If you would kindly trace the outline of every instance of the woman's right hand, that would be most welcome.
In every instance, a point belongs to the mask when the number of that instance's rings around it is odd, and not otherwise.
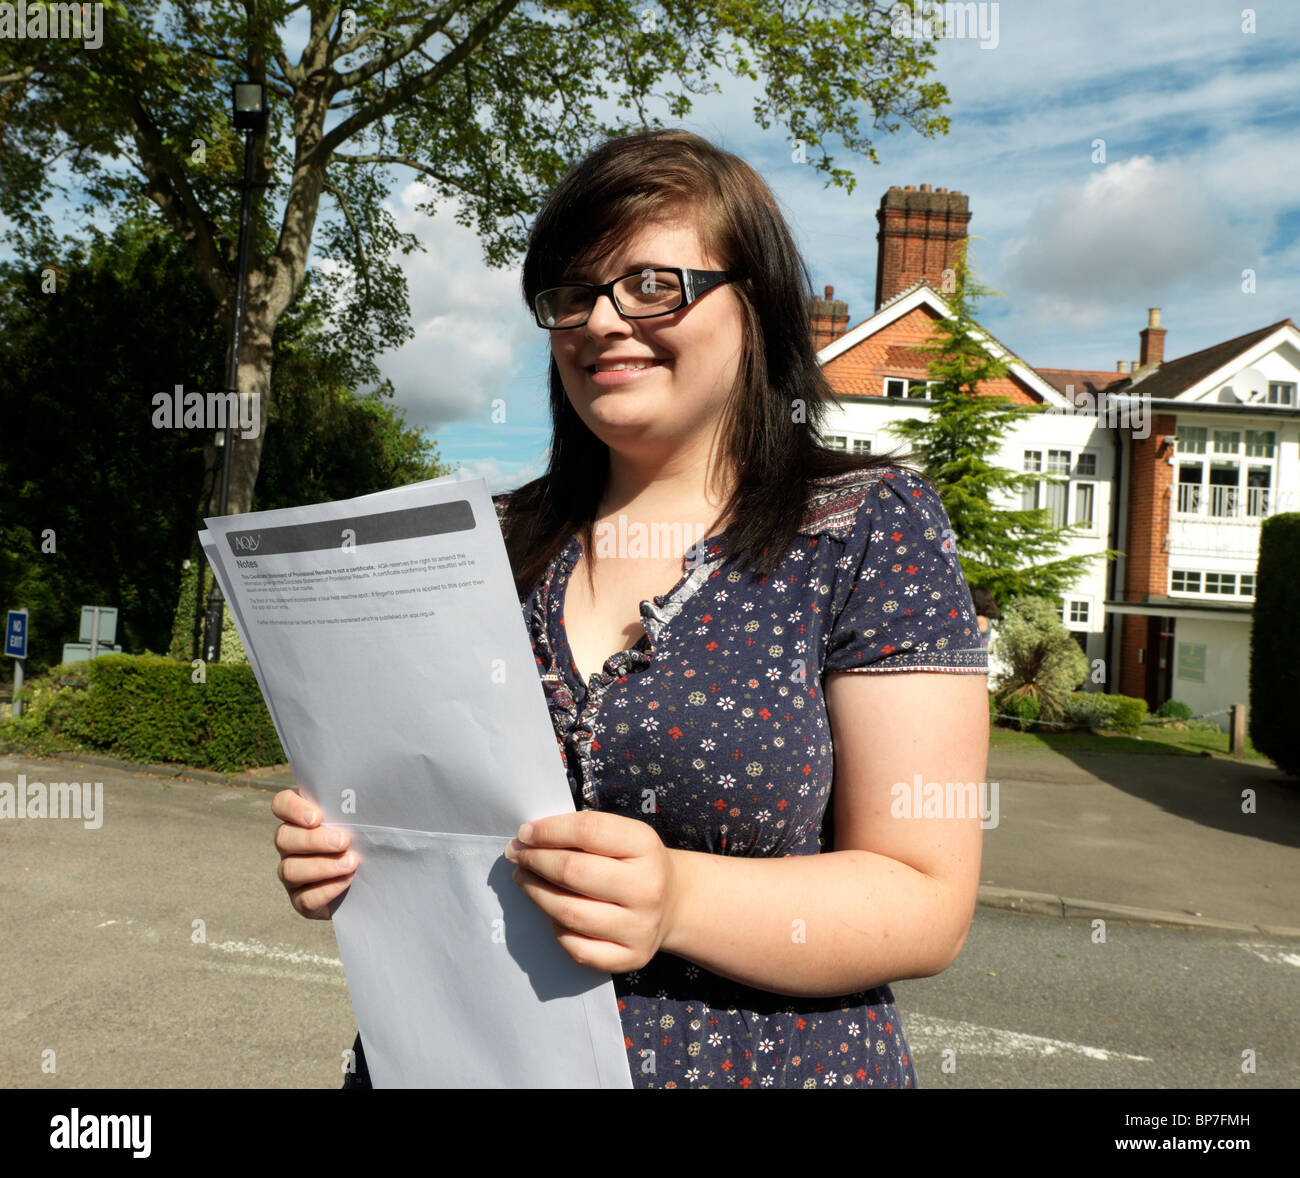
[[[294,908],[306,918],[327,920],[331,918],[329,904],[349,887],[355,874],[356,855],[347,850],[350,839],[347,830],[318,827],[321,817],[319,809],[291,788],[275,794],[271,807],[274,815],[283,820],[275,834],[275,844],[281,858],[278,874]]]

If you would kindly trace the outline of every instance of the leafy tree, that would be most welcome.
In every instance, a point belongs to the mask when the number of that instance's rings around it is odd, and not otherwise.
[[[988,588],[1000,605],[1020,595],[1038,595],[1060,601],[1062,592],[1077,582],[1095,556],[1117,557],[1115,550],[1053,558],[1070,537],[1081,530],[1078,525],[1056,527],[1045,509],[1011,509],[993,506],[999,495],[1015,495],[1050,475],[1013,471],[997,464],[1003,437],[1020,421],[1039,412],[1037,407],[1015,405],[1007,397],[982,391],[982,387],[1008,374],[1009,363],[994,356],[975,318],[975,303],[994,293],[972,276],[964,248],[953,269],[951,289],[942,292],[952,314],[937,321],[928,343],[914,350],[931,357],[928,370],[935,382],[930,391],[936,402],[926,417],[904,420],[892,428],[918,452],[938,488],[955,535],[951,538],[970,586]]]
[[[188,390],[220,388],[222,329],[182,250],[152,222],[127,221],[110,236],[92,231],[90,244],[67,243],[44,277],[19,264],[0,264],[0,609],[25,605],[31,612],[31,673],[60,660],[62,643],[74,639],[80,605],[99,603],[119,606],[119,641],[127,650],[167,650],[173,629],[178,573],[184,559],[199,560],[200,490],[214,481],[217,448],[195,431],[153,428],[154,396],[180,383]],[[288,314],[276,341],[276,408],[271,417],[266,471],[255,506],[268,507],[354,496],[446,473],[433,444],[403,422],[386,384],[363,397],[353,397],[348,382],[357,378],[352,358],[339,347],[323,319],[326,296],[310,283]]]
[[[675,120],[692,110],[688,94],[722,90],[703,78],[720,66],[766,85],[754,117],[769,129],[768,112],[787,121],[799,154],[831,134],[875,161],[871,139],[859,133],[859,110],[869,107],[876,127],[892,132],[904,122],[926,136],[946,132],[944,87],[927,79],[935,46],[893,33],[893,7],[856,0],[822,0],[795,9],[780,0],[748,0],[712,5],[666,0],[652,9],[637,0],[448,0],[429,4],[382,0],[350,8],[317,0],[107,0],[100,48],[51,39],[0,40],[0,208],[33,243],[23,257],[35,269],[48,257],[49,218],[40,210],[57,184],[53,164],[61,158],[90,207],[122,215],[151,205],[183,248],[230,334],[233,320],[241,145],[229,113],[230,83],[243,79],[266,84],[270,120],[256,138],[252,246],[238,361],[238,394],[268,415],[274,403],[271,378],[274,335],[307,280],[309,253],[337,263],[322,276],[323,287],[341,300],[335,328],[340,344],[373,379],[377,351],[410,337],[406,288],[393,256],[419,247],[413,236],[399,232],[384,205],[386,167],[408,168],[435,193],[422,208],[433,215],[440,199],[459,199],[458,222],[479,228],[488,264],[503,267],[524,248],[529,219],[572,162],[605,136],[652,125],[644,105],[660,75],[675,75],[683,90],[663,95]],[[267,431],[235,441],[229,510],[250,509]],[[613,128],[593,118],[590,101],[611,91],[637,120]],[[814,165],[851,192],[854,178],[824,154]]]

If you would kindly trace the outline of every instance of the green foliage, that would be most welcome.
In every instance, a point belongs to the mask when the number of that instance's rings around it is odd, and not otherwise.
[[[1162,703],[1154,714],[1156,718],[1184,721],[1190,720],[1193,714],[1190,706],[1182,702],[1171,699]]]
[[[1011,725],[1023,732],[1031,731],[1041,726],[1035,723],[1041,715],[1041,709],[1038,699],[1031,695],[1009,696],[1002,705],[1005,714],[1017,718],[1018,722],[1013,721]]]
[[[1023,597],[1014,600],[1005,608],[999,630],[999,652],[1011,670],[997,683],[997,697],[1005,712],[1011,699],[1035,698],[1043,718],[1055,720],[1062,716],[1068,695],[1082,684],[1088,673],[1088,661],[1070,633],[1062,624],[1051,601],[1040,597]]]
[[[931,357],[928,370],[935,383],[930,390],[935,403],[926,416],[896,423],[893,430],[920,454],[927,474],[935,481],[954,532],[952,540],[970,587],[987,587],[1002,608],[1015,596],[1058,597],[1085,573],[1095,556],[1115,557],[1113,550],[1052,559],[1080,527],[1056,528],[1045,509],[1022,510],[994,507],[996,501],[1053,476],[1007,470],[998,464],[1003,437],[1020,421],[1038,411],[981,388],[1007,375],[1009,363],[993,358],[988,337],[975,320],[976,301],[995,293],[973,278],[964,249],[954,265],[952,289],[941,292],[952,314],[936,321],[931,339],[916,351]]]
[[[229,772],[252,766],[279,764],[285,759],[253,672],[248,665],[214,665],[206,667],[206,683],[194,683],[191,665],[154,655],[133,656],[121,654],[55,668],[30,686],[30,724],[44,731],[46,739],[61,748],[81,746],[140,763],[173,762]]]
[[[1066,722],[1076,727],[1101,730],[1110,727],[1113,723],[1117,707],[1115,697],[1096,692],[1071,692],[1066,698],[1063,708],[1063,717]]]
[[[1111,727],[1118,731],[1132,735],[1138,734],[1147,715],[1148,705],[1144,699],[1119,695],[1112,695],[1108,698],[1114,702],[1115,710]]]
[[[61,660],[63,642],[76,640],[81,605],[108,604],[119,608],[118,642],[126,649],[162,648],[167,640],[174,590],[172,573],[190,546],[204,471],[202,437],[191,431],[152,428],[152,397],[181,383],[188,389],[217,387],[224,344],[207,301],[176,247],[144,225],[124,225],[110,238],[95,232],[89,245],[70,245],[65,256],[46,258],[58,289],[47,294],[41,273],[10,263],[0,264],[0,417],[5,432],[0,466],[0,608],[27,607],[31,612],[29,673],[36,674]]]
[[[1283,635],[1296,633],[1296,620],[1300,615],[1300,513],[1292,512],[1267,517],[1261,526],[1255,597],[1250,642],[1248,733],[1253,746],[1291,777],[1300,777],[1300,726],[1297,722],[1297,702],[1300,698],[1300,660],[1296,659],[1295,642],[1279,640]]]

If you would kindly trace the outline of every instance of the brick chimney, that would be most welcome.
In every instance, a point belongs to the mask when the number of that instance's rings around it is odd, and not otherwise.
[[[809,304],[814,350],[819,350],[847,331],[848,313],[847,302],[840,300],[834,300],[832,285],[825,285],[823,298],[809,297]]]
[[[923,184],[918,188],[892,186],[883,196],[876,215],[879,223],[876,286],[876,309],[904,289],[924,279],[938,292],[942,293],[944,269],[952,269],[961,248],[965,244],[970,216],[968,196]]]
[[[1164,346],[1166,330],[1160,327],[1160,307],[1149,308],[1147,327],[1140,332],[1140,352],[1139,367],[1144,369],[1150,366],[1158,366],[1163,362]]]

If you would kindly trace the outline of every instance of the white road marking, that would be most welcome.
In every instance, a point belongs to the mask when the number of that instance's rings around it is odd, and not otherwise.
[[[923,1048],[937,1052],[947,1048],[979,1056],[1009,1056],[1019,1054],[1046,1056],[1062,1053],[1074,1053],[1093,1060],[1151,1062],[1153,1058],[1003,1029],[986,1027],[967,1022],[925,1017],[903,1012],[904,1031],[914,1051]]]
[[[234,953],[296,964],[306,964],[326,966],[342,970],[342,962],[337,958],[325,956],[277,946],[268,946],[255,939],[245,941],[208,942],[208,948]]]
[[[1274,945],[1258,943],[1244,943],[1238,943],[1238,947],[1242,948],[1270,964],[1288,964],[1293,966],[1300,967],[1300,953],[1290,952]]]

